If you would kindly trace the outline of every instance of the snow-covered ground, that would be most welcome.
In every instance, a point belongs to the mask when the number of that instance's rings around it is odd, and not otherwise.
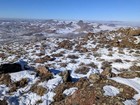
[[[24,29],[21,34],[19,29],[15,28],[21,36],[24,35],[29,37],[38,33],[42,33],[49,36],[53,34],[54,36],[59,34],[66,35],[70,33],[74,33],[75,34],[79,33],[84,32],[85,34],[89,32],[94,32],[98,33],[90,37],[86,36],[82,37],[76,37],[72,39],[62,38],[57,38],[51,37],[36,41],[36,40],[21,44],[17,42],[6,44],[1,45],[0,48],[0,64],[17,62],[21,64],[22,60],[27,62],[29,67],[33,67],[30,69],[13,73],[9,73],[11,81],[11,83],[15,83],[22,80],[24,78],[28,79],[28,84],[26,86],[18,88],[16,91],[9,93],[11,87],[0,83],[0,100],[6,99],[9,105],[35,105],[38,101],[40,105],[47,105],[52,103],[56,94],[55,90],[59,85],[64,83],[63,77],[58,73],[70,70],[70,75],[73,79],[88,78],[92,74],[102,74],[102,73],[108,65],[111,69],[111,72],[115,74],[115,77],[109,77],[109,79],[113,80],[121,84],[127,85],[135,90],[139,94],[135,94],[132,98],[134,99],[127,99],[122,102],[126,105],[136,105],[138,100],[140,99],[140,78],[138,77],[131,78],[127,78],[119,77],[119,74],[126,72],[133,71],[134,66],[140,66],[140,54],[139,49],[135,48],[123,48],[116,46],[110,45],[109,47],[105,47],[110,44],[103,41],[104,35],[106,38],[106,40],[113,40],[122,34],[118,33],[117,36],[114,32],[112,35],[109,31],[116,30],[123,26],[125,28],[129,26],[124,26],[116,24],[111,25],[106,23],[102,24],[97,22],[69,21],[65,21],[49,20],[47,21],[26,22],[17,23],[16,26],[20,26]],[[49,67],[50,71],[52,70],[53,78],[43,81],[37,75],[36,68],[40,65]],[[120,94],[120,90],[116,87],[111,85],[105,85],[103,88],[103,95],[106,97],[115,97]],[[47,90],[42,96],[30,90],[34,85],[43,87]],[[66,88],[62,93],[65,97],[68,96],[70,97],[74,92],[78,90],[78,87],[73,86],[70,88]],[[7,22],[0,22],[0,33],[1,31],[0,38],[3,33],[5,28],[9,23]],[[135,44],[138,44],[140,40],[139,36],[135,39]],[[56,58],[53,60],[46,60],[48,55],[51,58]],[[46,61],[36,62],[37,59],[45,60]],[[97,32],[104,32],[103,36]],[[4,53],[4,56],[1,56],[2,53]],[[66,41],[64,44],[61,42]],[[27,27],[27,30],[23,28]],[[11,32],[11,36],[14,31]],[[13,30],[12,26],[10,29]],[[0,75],[0,80],[2,78]],[[36,32],[37,27],[38,31]],[[94,84],[90,83],[94,86]]]

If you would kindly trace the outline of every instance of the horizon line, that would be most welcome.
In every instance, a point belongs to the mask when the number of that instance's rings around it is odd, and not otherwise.
[[[17,20],[15,19],[20,20],[59,20],[63,21],[61,20],[66,21],[78,21],[82,20],[83,21],[87,21],[100,22],[139,22],[140,24],[140,21],[131,21],[127,20],[129,21],[123,20],[96,20],[92,19],[94,20],[90,19],[67,19],[53,18],[25,18],[11,17],[13,18],[7,17],[0,17],[0,20]]]

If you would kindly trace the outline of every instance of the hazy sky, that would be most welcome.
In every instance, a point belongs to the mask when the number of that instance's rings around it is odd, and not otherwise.
[[[140,0],[0,0],[0,17],[3,18],[29,18],[48,19],[75,19],[94,20],[113,20],[132,21],[139,21],[140,23]]]

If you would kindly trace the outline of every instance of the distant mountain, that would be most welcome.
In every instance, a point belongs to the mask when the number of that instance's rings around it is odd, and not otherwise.
[[[122,27],[124,28],[131,27],[135,27],[133,26],[139,23],[133,23],[116,21],[85,21],[81,20],[77,21],[63,20],[52,20],[54,19],[46,20],[35,20],[29,19],[31,20],[23,19],[1,19],[0,22],[0,38],[3,40],[21,40],[25,39],[27,40],[39,38],[48,37],[69,37],[74,36],[72,37],[80,36],[84,35],[90,32],[96,33],[102,31],[107,31],[116,30]]]

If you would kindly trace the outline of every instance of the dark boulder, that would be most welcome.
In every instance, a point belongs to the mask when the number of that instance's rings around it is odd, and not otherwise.
[[[12,63],[14,64],[4,64],[0,65],[0,73],[7,73],[18,72],[22,70],[22,69],[21,65],[17,63]]]
[[[7,105],[9,104],[5,101],[7,100],[0,100],[0,105]]]

